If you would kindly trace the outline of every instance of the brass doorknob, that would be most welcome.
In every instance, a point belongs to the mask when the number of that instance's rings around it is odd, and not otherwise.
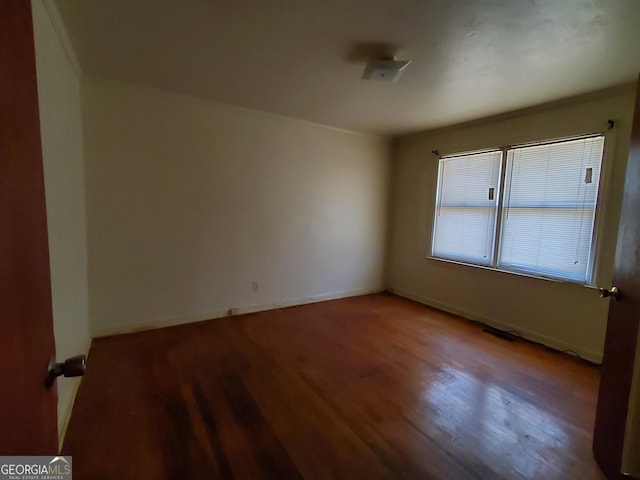
[[[54,358],[50,359],[47,375],[45,379],[45,384],[49,389],[57,377],[62,375],[65,377],[72,377],[83,376],[86,370],[86,355],[79,355],[67,359],[62,363],[56,363]]]
[[[619,287],[614,286],[609,290],[605,288],[599,288],[601,298],[611,297],[615,299],[619,298],[620,292],[618,288]]]

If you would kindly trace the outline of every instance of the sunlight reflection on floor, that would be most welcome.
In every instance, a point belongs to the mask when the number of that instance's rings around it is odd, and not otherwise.
[[[533,478],[544,473],[548,474],[554,457],[566,455],[568,444],[572,441],[564,426],[550,413],[535,406],[502,386],[492,383],[485,378],[480,381],[470,374],[451,366],[443,366],[437,376],[429,378],[424,384],[423,397],[423,411],[429,415],[429,421],[463,449],[465,445],[473,445],[477,461],[489,467],[500,462],[492,462],[492,458],[499,456],[511,457],[512,472],[495,472],[507,474],[516,472],[525,478]]]

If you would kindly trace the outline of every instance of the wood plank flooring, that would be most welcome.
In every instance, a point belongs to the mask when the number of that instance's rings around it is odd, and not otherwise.
[[[92,346],[87,374],[79,391],[62,453],[73,456],[74,479],[201,479],[222,478],[255,479],[548,479],[603,479],[590,453],[599,370],[572,358],[526,342],[511,342],[488,335],[476,324],[392,295],[378,294],[266,312],[95,340]]]

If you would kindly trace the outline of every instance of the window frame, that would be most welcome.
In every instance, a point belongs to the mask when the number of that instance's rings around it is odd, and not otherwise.
[[[494,268],[496,250],[495,249],[497,238],[499,232],[497,228],[498,227],[497,218],[495,219],[494,236],[494,244],[491,249],[492,261],[487,263],[467,261],[461,258],[457,259],[436,256],[433,254],[436,232],[435,228],[437,217],[442,207],[439,204],[442,196],[441,185],[442,174],[445,173],[440,171],[440,160],[447,157],[454,157],[459,158],[467,156],[501,152],[502,155],[498,173],[499,177],[498,186],[498,196],[496,200],[496,211],[495,215],[498,215],[498,203],[502,197],[500,193],[501,181],[503,177],[504,161],[504,153],[503,149],[497,148],[487,149],[467,151],[457,154],[451,154],[443,155],[438,157],[438,172],[436,182],[436,193],[434,205],[434,211],[428,257],[434,259],[455,262],[461,264],[477,266],[487,268]]]
[[[615,142],[615,128],[610,128],[606,130],[600,130],[554,138],[528,142],[516,143],[505,146],[472,150],[454,151],[440,154],[436,152],[437,172],[435,176],[435,194],[432,205],[432,218],[426,259],[477,269],[485,270],[563,283],[593,287],[597,285],[601,269],[601,250],[604,222],[604,213],[606,209],[608,185],[613,162],[608,159],[613,158]],[[503,225],[504,193],[508,153],[510,149],[551,144],[589,138],[603,136],[603,151],[600,166],[600,172],[594,212],[594,216],[588,265],[584,281],[570,279],[515,269],[509,269],[499,266],[500,250],[502,243]],[[491,263],[477,263],[438,256],[433,253],[438,211],[438,202],[441,192],[441,176],[440,161],[449,157],[454,157],[484,153],[489,152],[502,152],[498,183],[494,239]]]

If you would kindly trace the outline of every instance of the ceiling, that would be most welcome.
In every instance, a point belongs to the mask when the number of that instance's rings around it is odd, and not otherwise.
[[[394,135],[434,128],[493,115],[633,81],[640,70],[640,0],[195,0],[56,0],[58,6],[85,73],[157,87],[345,129],[387,135]],[[396,83],[361,80],[366,56],[391,53],[413,61]],[[391,52],[377,45],[395,46]]]

